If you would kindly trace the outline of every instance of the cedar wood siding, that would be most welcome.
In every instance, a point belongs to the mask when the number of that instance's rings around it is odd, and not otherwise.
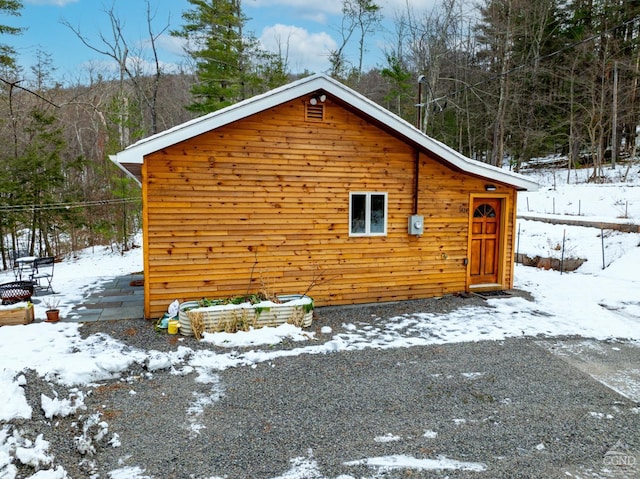
[[[142,170],[144,229],[145,317],[160,317],[171,301],[223,297],[262,290],[278,294],[303,293],[313,284],[309,292],[317,306],[392,301],[436,296],[466,289],[470,194],[483,194],[486,181],[454,170],[421,153],[420,157],[418,213],[425,216],[425,234],[419,238],[408,235],[408,216],[414,213],[414,179],[416,148],[328,99],[324,106],[324,121],[305,121],[305,98],[296,99],[147,155]],[[349,192],[384,192],[388,194],[387,236],[349,237]],[[499,185],[496,194],[505,196],[504,213],[506,236],[503,240],[504,286],[512,285],[512,242],[515,206],[515,188]]]

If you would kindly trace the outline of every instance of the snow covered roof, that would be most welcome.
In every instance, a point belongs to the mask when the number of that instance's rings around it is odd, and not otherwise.
[[[362,95],[339,82],[323,74],[317,74],[296,81],[214,112],[186,122],[169,129],[136,142],[117,154],[111,156],[111,160],[133,177],[138,177],[140,168],[146,155],[284,103],[322,90],[355,111],[374,120],[418,147],[435,155],[455,169],[493,181],[513,186],[519,190],[535,191],[539,185],[521,175],[501,169],[485,163],[470,159],[444,144],[427,136],[411,124]]]

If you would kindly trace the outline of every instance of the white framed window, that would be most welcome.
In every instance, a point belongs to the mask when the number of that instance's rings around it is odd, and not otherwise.
[[[382,236],[387,234],[387,193],[375,192],[351,192],[349,200],[349,232],[350,236]]]

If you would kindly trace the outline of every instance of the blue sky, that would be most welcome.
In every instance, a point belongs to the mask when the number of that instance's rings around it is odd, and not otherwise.
[[[60,22],[66,21],[80,31],[93,46],[105,48],[100,39],[100,33],[108,40],[112,39],[109,19],[105,11],[112,8],[124,25],[124,29],[130,49],[143,60],[151,59],[150,51],[143,46],[148,35],[146,28],[146,2],[142,0],[24,0],[20,18],[4,18],[0,21],[9,25],[26,27],[26,31],[19,37],[7,37],[1,40],[17,48],[19,64],[25,68],[24,75],[28,77],[38,51],[49,53],[56,69],[55,78],[71,84],[87,76],[89,71],[108,72],[114,65],[109,65],[108,58],[87,48],[69,28]],[[250,19],[247,27],[262,43],[265,48],[273,51],[287,46],[290,69],[295,72],[305,71],[322,72],[328,69],[328,52],[335,48],[340,39],[337,29],[340,24],[342,0],[243,0],[243,10]],[[182,12],[190,7],[188,0],[149,0],[154,13],[154,33],[158,32],[169,23],[169,29],[179,29],[182,22]],[[167,33],[158,40],[160,57],[168,70],[186,62],[180,41]],[[367,66],[383,64],[383,44],[393,36],[390,32],[381,32],[368,42]],[[387,19],[387,26],[391,27],[395,12],[406,9],[406,0],[378,0]],[[429,11],[437,0],[409,0],[411,7],[417,11]]]

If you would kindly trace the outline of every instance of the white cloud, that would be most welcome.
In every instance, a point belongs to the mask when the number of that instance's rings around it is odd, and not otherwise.
[[[128,60],[128,66],[134,71],[140,71],[147,75],[152,75],[156,73],[156,66],[154,62],[140,57],[130,57]],[[167,62],[160,60],[159,65],[163,73],[176,73],[184,69],[177,64],[172,62]],[[111,62],[111,66],[114,72],[119,72],[119,68],[115,62]]]
[[[264,28],[259,39],[264,49],[279,54],[288,59],[289,69],[293,72],[301,72],[306,69],[313,72],[325,71],[329,66],[329,52],[337,47],[335,40],[326,32],[312,33],[303,28],[290,25],[275,24]]]
[[[187,43],[185,39],[166,34],[164,34],[159,36],[156,42],[157,47],[165,51],[174,55],[180,56],[185,54],[185,47]]]
[[[340,14],[342,10],[342,0],[324,0],[321,2],[314,2],[311,6],[309,0],[248,0],[243,3],[247,6],[260,8],[265,7],[284,7],[296,9],[295,15],[302,15],[306,18],[311,18],[319,13],[327,14],[329,15]]]
[[[95,59],[81,63],[80,68],[81,73],[93,77],[100,75],[107,78],[116,78],[120,73],[120,69],[118,63],[112,59],[104,58]],[[155,74],[155,63],[149,60],[134,56],[128,58],[127,64],[132,72],[139,71],[147,75]],[[185,70],[185,66],[170,62],[160,61],[160,67],[163,73],[177,73]]]
[[[293,14],[300,17],[310,20],[316,19],[325,22],[327,17],[331,15],[341,15],[343,3],[343,0],[324,0],[320,2],[309,2],[309,0],[246,0],[243,5],[257,8],[280,7],[285,7],[296,10]],[[440,5],[440,0],[412,0],[408,3],[407,0],[374,0],[374,2],[382,8],[386,15],[392,14],[397,11],[403,11],[407,9],[407,2],[413,10],[418,12],[431,10],[435,6]]]
[[[387,14],[396,11],[406,11],[408,3],[411,9],[418,12],[421,11],[428,11],[441,4],[441,0],[412,0],[409,2],[405,0],[380,0],[382,1],[375,2],[382,7]]]
[[[76,3],[80,0],[25,0],[26,5],[27,4],[40,5],[52,5],[56,6],[63,7],[69,4]]]

